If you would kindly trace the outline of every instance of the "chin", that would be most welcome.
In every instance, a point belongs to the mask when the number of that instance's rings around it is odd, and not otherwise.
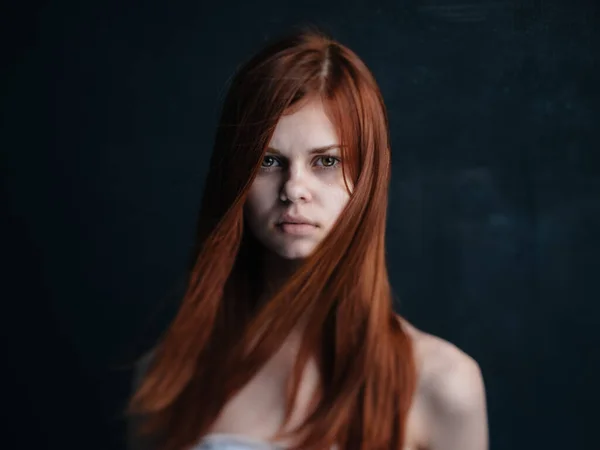
[[[287,260],[297,260],[304,259],[308,257],[313,253],[315,246],[314,242],[309,242],[303,243],[297,242],[291,245],[281,246],[275,246],[270,249],[280,257]]]

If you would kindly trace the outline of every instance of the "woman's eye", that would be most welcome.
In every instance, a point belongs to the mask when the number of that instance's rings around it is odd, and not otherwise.
[[[262,167],[267,168],[272,167],[274,163],[278,162],[275,157],[269,156],[265,156],[263,160]]]
[[[332,168],[336,166],[340,161],[339,158],[331,156],[322,156],[317,159],[323,162],[322,167],[327,168]]]

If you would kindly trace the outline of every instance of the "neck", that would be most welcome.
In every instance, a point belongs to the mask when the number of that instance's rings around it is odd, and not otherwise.
[[[269,251],[265,251],[263,261],[263,268],[262,272],[264,289],[263,294],[268,296],[274,293],[285,284],[302,263],[303,259],[296,259],[294,260],[286,259]]]
[[[302,258],[293,260],[287,259],[268,251],[265,251],[263,260],[262,273],[263,280],[262,287],[263,285],[262,297],[267,300],[279,290],[290,278],[303,262]],[[301,335],[305,324],[305,320],[301,319],[291,332],[291,335]]]

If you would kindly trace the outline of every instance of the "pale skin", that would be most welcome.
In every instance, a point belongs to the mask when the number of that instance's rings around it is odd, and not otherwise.
[[[282,283],[299,262],[310,254],[321,240],[325,238],[347,203],[351,195],[344,182],[341,168],[342,164],[337,135],[320,102],[314,100],[292,114],[283,116],[278,123],[271,140],[261,170],[250,189],[245,211],[250,229],[267,250],[265,269],[267,286],[273,288]],[[488,435],[485,390],[480,368],[472,358],[449,342],[421,331],[403,319],[399,318],[413,342],[418,376],[418,383],[407,422],[408,434],[405,450],[488,450]],[[236,435],[260,441],[271,441],[282,422],[285,409],[285,388],[302,334],[301,326],[293,330],[281,348],[254,377],[224,408],[211,429],[211,433]],[[315,361],[311,360],[305,368],[297,401],[289,427],[293,427],[302,421],[311,396],[320,380]],[[306,218],[315,225],[299,234],[284,231],[278,224],[285,213]],[[310,150],[328,148],[317,153]]]

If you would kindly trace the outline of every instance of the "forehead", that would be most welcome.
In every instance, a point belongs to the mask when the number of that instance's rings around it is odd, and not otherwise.
[[[269,147],[276,149],[284,153],[291,153],[307,151],[313,148],[339,144],[338,137],[334,126],[329,119],[321,101],[317,100],[313,100],[304,105],[299,109],[291,114],[282,116],[279,120],[269,143]]]

